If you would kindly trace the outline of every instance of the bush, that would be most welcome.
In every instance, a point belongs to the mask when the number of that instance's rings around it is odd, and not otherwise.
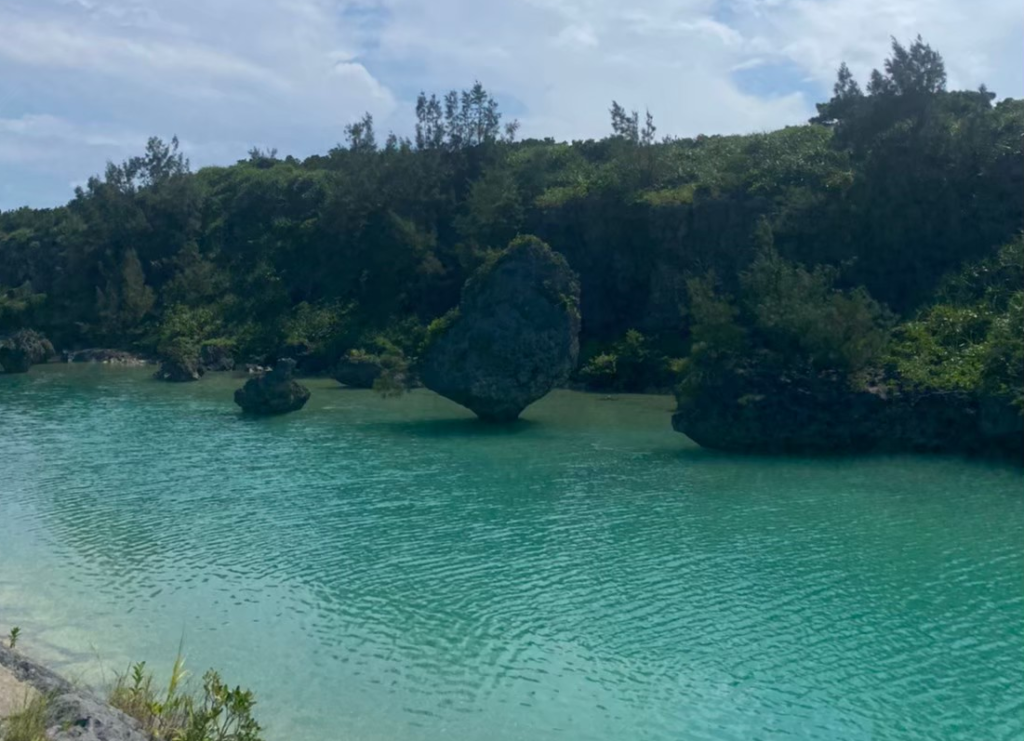
[[[1020,288],[1024,280],[1024,240],[1018,239],[1002,248],[996,256],[966,266],[956,274],[946,279],[940,292],[940,302],[921,311],[915,319],[899,327],[887,359],[890,368],[904,380],[917,387],[941,390],[958,390],[1010,397],[1024,411],[1024,291]]]
[[[176,361],[194,361],[198,359],[201,346],[205,341],[217,335],[220,329],[220,323],[211,309],[203,307],[191,307],[176,303],[166,311],[158,331],[159,337],[157,348],[158,353],[166,358]]]
[[[986,339],[982,370],[982,389],[987,392],[1010,396],[1024,415],[1024,291],[1017,291],[1009,302],[1006,311],[994,318]]]
[[[179,651],[166,690],[160,691],[155,688],[153,674],[147,671],[145,662],[136,663],[125,673],[118,676],[109,695],[110,704],[139,721],[145,731],[157,741],[261,741],[261,728],[252,715],[255,700],[252,692],[238,687],[232,689],[224,683],[217,672],[210,670],[204,675],[201,690],[190,692],[184,686],[186,675],[183,658]]]
[[[906,323],[897,328],[888,356],[889,363],[902,378],[915,386],[940,390],[972,390],[980,387],[986,356],[985,339],[992,322],[992,314],[977,307],[961,307],[949,305],[937,305],[925,311],[915,320]]]
[[[0,720],[0,741],[47,741],[46,729],[52,721],[51,716],[50,698],[44,694],[35,694],[26,704],[22,710]]]
[[[892,314],[861,288],[845,291],[834,288],[839,271],[831,267],[819,266],[810,270],[782,259],[772,247],[761,250],[751,265],[741,276],[743,303],[765,348],[790,358],[805,360],[817,368],[853,373],[865,368],[878,360],[886,348],[893,322]]]
[[[285,343],[296,345],[305,343],[315,348],[320,348],[343,332],[347,325],[349,308],[335,304],[313,305],[303,302],[296,305],[284,322]]]
[[[420,348],[420,355],[442,336],[446,333],[449,328],[456,322],[460,315],[459,307],[455,307],[443,315],[434,319],[427,327],[423,341]]]
[[[674,378],[669,368],[669,361],[659,344],[634,329],[629,329],[621,339],[593,355],[585,362],[579,372],[579,377],[593,390],[611,390],[640,392],[669,386]]]
[[[617,362],[617,356],[609,352],[602,352],[592,357],[584,364],[579,373],[582,380],[590,387],[597,390],[606,390],[614,388],[618,379]]]

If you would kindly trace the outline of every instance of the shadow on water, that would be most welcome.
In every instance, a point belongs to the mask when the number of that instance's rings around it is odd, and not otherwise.
[[[543,428],[544,424],[535,420],[521,419],[508,423],[493,423],[474,418],[425,419],[382,421],[377,421],[360,425],[363,429],[376,430],[392,435],[406,434],[423,438],[450,438],[454,437],[495,438],[514,436]]]

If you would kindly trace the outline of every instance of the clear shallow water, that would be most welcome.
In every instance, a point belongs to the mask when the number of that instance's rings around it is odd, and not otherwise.
[[[736,458],[700,450],[669,430],[666,398],[623,396],[614,401],[560,391],[527,410],[525,422],[507,431],[478,424],[462,409],[423,390],[393,402],[314,380],[312,402],[299,414],[271,420],[242,419],[230,399],[240,380],[223,377],[181,386],[148,381],[144,371],[58,366],[0,378],[0,633],[18,623],[25,650],[91,682],[140,657],[166,670],[183,633],[192,670],[213,666],[259,694],[259,714],[273,739],[513,740],[1022,739],[1024,731],[1024,475],[1008,466],[941,458],[891,457],[853,460]]]

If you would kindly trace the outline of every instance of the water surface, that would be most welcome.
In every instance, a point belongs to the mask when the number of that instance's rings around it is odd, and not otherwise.
[[[241,418],[230,398],[240,381],[223,375],[183,386],[149,381],[145,371],[52,365],[0,379],[0,632],[20,624],[24,649],[87,681],[98,681],[134,658],[167,669],[183,633],[192,670],[216,666],[233,682],[253,687],[271,741],[337,739],[406,741],[862,739],[1024,739],[1024,476],[1008,466],[949,458],[776,459],[735,457],[701,450],[668,428],[668,398],[555,393],[526,411],[523,422],[506,430],[477,423],[462,409],[423,390],[389,401],[315,380],[310,405],[297,414],[265,421]]]

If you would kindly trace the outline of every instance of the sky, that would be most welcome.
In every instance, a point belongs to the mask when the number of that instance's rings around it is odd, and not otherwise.
[[[0,209],[62,205],[89,176],[142,151],[148,136],[178,137],[193,167],[236,162],[254,145],[301,157],[326,151],[344,138],[344,126],[370,111],[379,133],[412,134],[416,93],[468,88],[477,79],[498,99],[504,116],[521,121],[520,136],[567,140],[606,136],[610,101],[653,114],[659,135],[686,136],[768,130],[805,121],[829,95],[837,67],[844,59],[861,82],[887,55],[891,35],[907,43],[919,34],[945,57],[950,88],[975,88],[983,82],[1001,97],[1024,97],[1024,7],[1019,0],[0,0]]]

